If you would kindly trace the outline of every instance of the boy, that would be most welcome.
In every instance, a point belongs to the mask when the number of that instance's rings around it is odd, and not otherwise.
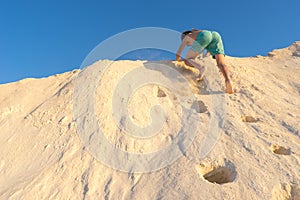
[[[182,33],[181,38],[182,42],[178,49],[176,56],[176,61],[180,61],[181,54],[185,47],[186,46],[191,46],[190,50],[187,52],[186,57],[184,61],[186,65],[198,68],[200,72],[200,80],[202,79],[204,74],[205,68],[199,65],[194,59],[205,49],[212,55],[215,60],[216,58],[217,65],[220,71],[223,75],[225,79],[225,88],[226,93],[232,94],[233,92],[231,81],[229,75],[230,74],[229,69],[225,63],[225,58],[224,49],[221,37],[217,32],[213,31],[192,29],[192,31],[186,31]]]

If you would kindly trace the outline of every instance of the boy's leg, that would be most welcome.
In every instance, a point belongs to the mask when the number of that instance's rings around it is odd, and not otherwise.
[[[225,56],[222,54],[216,54],[215,56],[217,64],[217,65],[219,69],[223,75],[225,79],[225,83],[226,91],[227,93],[232,94],[233,92],[232,86],[230,78],[230,74],[228,66],[225,63]]]
[[[185,64],[189,66],[194,67],[198,69],[200,74],[199,76],[199,80],[202,80],[204,75],[205,69],[205,67],[200,65],[200,64],[195,61],[195,59],[198,55],[199,54],[194,51],[190,49],[187,53],[185,59]]]

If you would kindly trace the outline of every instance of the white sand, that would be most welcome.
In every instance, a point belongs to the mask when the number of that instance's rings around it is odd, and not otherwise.
[[[0,85],[0,199],[300,199],[300,69],[300,41],[287,48],[272,51],[266,57],[236,58],[227,56],[226,60],[231,70],[231,75],[236,93],[232,95],[224,95],[222,76],[214,77],[208,71],[206,75],[207,80],[216,80],[215,84],[218,89],[215,94],[208,94],[205,84],[196,82],[197,70],[182,67],[180,63],[164,61],[159,62],[179,70],[188,79],[197,101],[187,103],[198,111],[197,115],[201,122],[191,145],[183,156],[167,167],[148,173],[128,173],[115,170],[99,162],[82,144],[73,116],[73,94],[75,79],[80,70],[40,79],[26,79],[13,83]],[[133,122],[143,127],[147,126],[151,121],[149,110],[153,105],[160,104],[164,109],[169,121],[158,134],[147,140],[134,139],[121,133],[112,116],[112,97],[114,88],[123,75],[136,68],[147,65],[147,61],[117,61],[105,72],[99,83],[96,93],[95,113],[100,125],[109,141],[123,151],[145,153],[158,150],[171,143],[180,125],[181,110],[174,94],[165,88],[151,85],[140,88],[133,96],[128,106],[128,112]],[[203,143],[214,105],[212,101],[213,95],[223,95],[226,108],[224,126],[215,146],[204,159],[200,159],[199,149]],[[98,61],[87,69],[92,73],[97,73],[97,66],[110,61]],[[201,63],[212,68],[214,61],[210,58],[205,58]],[[188,120],[182,123],[190,124]],[[89,80],[88,74],[85,79]]]

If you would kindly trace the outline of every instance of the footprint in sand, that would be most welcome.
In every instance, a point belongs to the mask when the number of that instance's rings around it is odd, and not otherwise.
[[[229,161],[226,162],[226,163],[222,165],[202,164],[196,166],[196,169],[200,176],[204,178],[206,180],[212,183],[221,184],[229,183],[234,181],[237,176],[237,171],[236,173],[235,167],[233,163]]]
[[[272,152],[279,155],[291,155],[291,150],[290,148],[286,148],[282,146],[277,145],[273,145],[273,143],[270,148],[271,148]]]
[[[258,121],[257,117],[256,119],[255,117],[242,115],[241,118],[243,122],[253,123]]]
[[[164,89],[163,91],[160,87],[156,87],[155,86],[154,91],[156,94],[156,96],[160,98],[165,97],[167,96],[165,92],[164,93]]]
[[[196,110],[196,112],[200,113],[204,113],[208,111],[207,106],[202,101],[198,100],[199,101],[194,101],[191,107],[191,108]]]

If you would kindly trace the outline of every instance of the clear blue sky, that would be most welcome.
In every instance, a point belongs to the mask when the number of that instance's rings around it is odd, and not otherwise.
[[[63,0],[25,1],[9,0],[0,2],[0,83],[4,83],[19,80],[26,77],[43,77],[72,70],[80,67],[81,63],[90,51],[102,41],[109,37],[126,30],[141,27],[162,27],[180,31],[192,28],[216,30],[222,35],[226,53],[231,56],[243,57],[259,55],[265,55],[273,49],[286,47],[300,40],[300,27],[299,16],[300,0],[247,0],[233,0],[229,1],[217,0],[212,1],[194,0],[187,1],[169,0],[137,0],[133,1],[93,0],[80,1],[76,0]],[[179,44],[179,40],[174,42]]]

